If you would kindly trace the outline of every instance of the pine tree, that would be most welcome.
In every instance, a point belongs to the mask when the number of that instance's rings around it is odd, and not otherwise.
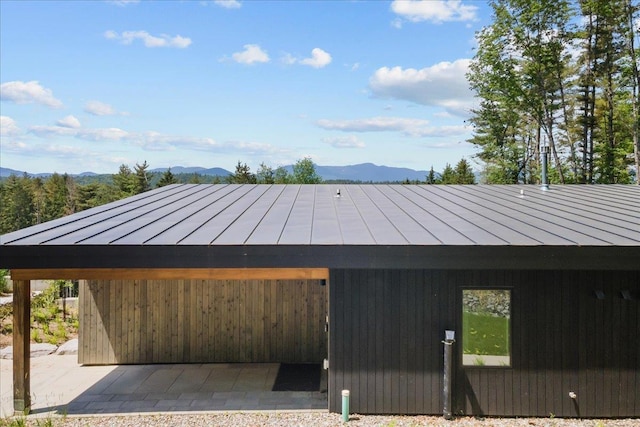
[[[142,165],[136,163],[134,169],[135,173],[133,183],[133,194],[139,194],[150,190],[151,188],[150,182],[151,178],[150,174],[147,170],[149,166],[145,160]]]
[[[454,175],[455,175],[454,180],[456,184],[475,184],[475,175],[470,165],[467,160],[463,158],[458,163],[455,168]]]
[[[235,173],[228,176],[227,180],[229,183],[242,184],[254,184],[257,182],[254,174],[250,172],[250,168],[245,162],[244,164],[239,161],[238,162],[235,169]]]
[[[158,187],[162,187],[168,185],[177,183],[177,179],[175,177],[172,173],[170,168],[168,168],[162,175],[157,185]]]

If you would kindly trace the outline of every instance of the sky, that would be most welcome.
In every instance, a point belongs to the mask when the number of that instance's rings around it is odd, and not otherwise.
[[[475,50],[475,33],[490,23],[491,11],[485,1],[338,1],[167,1],[27,1],[1,0],[0,5],[0,166],[32,173],[116,173],[120,165],[149,164],[150,169],[180,166],[220,167],[233,171],[238,162],[245,163],[255,172],[261,163],[275,168],[309,156],[317,165],[338,166],[364,163],[438,171],[465,158],[477,169],[474,147],[466,141],[472,134],[466,122],[475,101],[464,76]]]

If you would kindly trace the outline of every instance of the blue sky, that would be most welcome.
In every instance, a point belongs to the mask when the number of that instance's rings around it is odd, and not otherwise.
[[[474,100],[464,77],[475,45],[474,34],[491,19],[488,5],[480,1],[130,1],[0,1],[1,166],[30,172],[115,173],[120,165],[148,162],[151,168],[175,166],[223,167],[232,171],[238,161],[248,164],[254,172],[262,162],[275,168],[309,156],[319,165],[345,165],[369,162],[390,166],[441,170],[446,163],[455,164],[463,157],[471,160],[475,150],[465,141],[471,134],[465,123]]]

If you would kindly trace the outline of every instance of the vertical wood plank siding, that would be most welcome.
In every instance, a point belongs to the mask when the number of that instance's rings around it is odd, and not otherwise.
[[[225,281],[193,280],[148,281],[144,280],[119,280],[115,281],[91,280],[81,282],[80,301],[81,327],[79,337],[79,362],[87,365],[106,364],[183,363],[219,362],[280,362],[317,363],[327,357],[327,337],[323,327],[327,310],[327,287],[320,285],[320,281],[271,280]]]
[[[461,339],[461,289],[466,288],[508,288],[512,290],[512,368],[461,367],[461,345],[455,345],[456,360],[454,372],[454,412],[460,414],[508,416],[615,417],[640,417],[640,272],[520,271],[346,270],[332,270],[330,281],[330,343],[329,406],[331,411],[341,412],[341,389],[351,390],[351,411],[361,413],[442,414],[442,341],[445,329],[454,329]],[[632,299],[624,299],[621,291],[629,291]],[[604,299],[597,299],[595,290],[604,292]],[[576,393],[577,399],[570,399],[569,391]]]

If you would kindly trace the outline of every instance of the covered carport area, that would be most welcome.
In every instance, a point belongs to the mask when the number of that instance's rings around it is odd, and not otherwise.
[[[327,337],[325,331],[328,269],[314,268],[239,269],[235,268],[205,269],[144,269],[67,268],[63,269],[12,269],[14,284],[13,388],[15,413],[25,413],[31,409],[30,322],[30,281],[63,277],[84,282],[81,297],[81,324],[78,363],[85,365],[136,364],[141,366],[119,367],[93,385],[81,396],[65,405],[64,413],[101,413],[108,409],[121,411],[182,410],[298,409],[327,408],[326,391],[326,372],[322,379],[324,392],[289,392],[274,394],[271,389],[277,374],[280,362],[319,363],[327,356]],[[202,295],[189,295],[189,288],[195,288],[198,283],[209,283],[211,289],[221,283],[223,288],[239,282],[247,292],[245,301],[235,301],[229,319],[216,331],[201,331],[208,318],[214,323],[213,311],[226,311],[229,307],[202,306]],[[283,294],[273,294],[274,300],[268,302],[264,294],[266,283],[281,289],[309,287],[316,290],[313,298],[307,298],[306,304],[314,306],[316,310],[304,311],[304,301],[295,301],[295,293],[289,294],[286,309],[278,299]],[[149,300],[145,303],[134,287],[149,280]],[[173,291],[173,298],[165,299],[154,290],[163,285]],[[257,331],[243,328],[247,324],[274,325]],[[215,348],[213,341],[216,335],[224,335],[228,340]],[[88,283],[98,283],[98,295],[91,291]],[[184,325],[175,318],[177,313],[188,321]],[[127,301],[138,310],[128,310],[123,301]],[[287,313],[300,312],[298,317],[287,318]],[[177,288],[187,291],[187,296],[179,296]],[[238,310],[247,304],[255,310]],[[47,390],[35,390],[35,395],[43,395]],[[279,327],[281,323],[289,325],[288,331]],[[168,325],[169,329],[163,332],[160,323]],[[96,300],[100,301],[102,312],[96,308]],[[272,301],[273,313],[267,312]],[[243,324],[236,318],[245,316]],[[307,319],[307,315],[315,315],[316,319]],[[189,307],[190,298],[196,304]],[[250,319],[256,312],[262,315]],[[209,304],[217,304],[212,297]],[[150,317],[140,316],[141,311]],[[91,403],[86,399],[98,399]]]

